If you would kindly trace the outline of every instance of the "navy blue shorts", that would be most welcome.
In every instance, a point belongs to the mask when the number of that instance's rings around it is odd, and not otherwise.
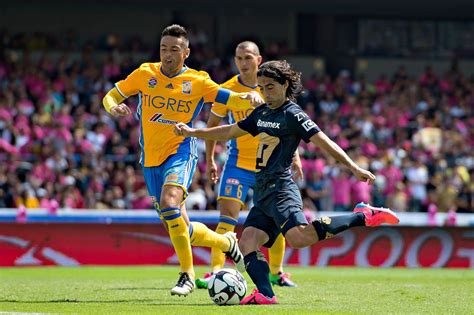
[[[263,231],[269,236],[269,241],[263,245],[266,247],[271,247],[278,236],[281,232],[284,237],[287,231],[296,226],[309,224],[303,212],[303,205],[299,189],[295,183],[291,182],[280,182],[276,183],[277,186],[274,192],[257,201],[250,211],[244,224],[244,227],[253,227]]]

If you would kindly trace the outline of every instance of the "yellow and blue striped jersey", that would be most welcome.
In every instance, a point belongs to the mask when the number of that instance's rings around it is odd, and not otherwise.
[[[159,166],[170,156],[177,153],[196,154],[196,139],[177,136],[173,133],[174,125],[178,122],[182,122],[192,126],[192,122],[198,115],[204,103],[214,102],[226,104],[231,94],[229,90],[223,89],[209,77],[208,73],[185,67],[176,75],[169,77],[161,71],[161,62],[156,63],[145,63],[135,70],[124,80],[117,82],[115,86],[121,95],[126,98],[138,94],[140,99],[137,111],[140,122],[140,137],[139,141],[141,149],[140,163],[146,167]]]
[[[225,165],[230,165],[252,171],[255,171],[256,167],[256,156],[258,145],[258,137],[254,137],[250,134],[228,141],[228,159]],[[230,124],[236,123],[246,118],[253,111],[255,107],[251,106],[249,102],[244,101],[233,104],[223,105],[216,103],[214,104],[211,110],[213,114],[222,118],[228,116]],[[240,78],[240,75],[236,75],[221,85],[221,87],[236,92],[260,91],[257,86],[248,86],[243,83]]]

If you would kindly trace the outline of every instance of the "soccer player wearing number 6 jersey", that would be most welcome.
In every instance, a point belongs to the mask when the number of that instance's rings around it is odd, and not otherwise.
[[[270,247],[281,232],[291,247],[302,248],[331,237],[349,228],[359,226],[377,226],[384,223],[397,224],[399,220],[395,213],[388,209],[374,207],[361,203],[356,205],[352,214],[332,217],[321,217],[308,224],[302,210],[302,201],[298,188],[292,179],[290,169],[294,152],[301,140],[314,143],[350,169],[358,180],[374,183],[375,177],[371,172],[360,167],[334,142],[328,138],[294,101],[301,90],[300,73],[295,72],[286,61],[270,61],[261,65],[257,73],[259,87],[266,104],[258,107],[245,119],[236,124],[202,129],[194,129],[182,123],[176,124],[175,133],[185,136],[192,136],[212,140],[232,139],[248,134],[259,138],[259,147],[256,163],[257,168],[255,205],[249,212],[239,244],[244,256],[246,270],[257,288],[247,297],[242,300],[240,304],[276,304],[277,300],[268,278],[269,266],[260,251],[261,246]]]
[[[255,158],[258,147],[258,139],[249,134],[228,142],[228,157],[219,180],[214,155],[216,141],[206,141],[206,172],[208,179],[213,183],[219,182],[217,205],[220,212],[220,218],[215,232],[222,234],[229,232],[233,232],[238,221],[239,213],[245,204],[247,195],[250,189],[254,190],[255,182]],[[257,45],[250,41],[245,41],[238,44],[235,51],[234,62],[240,73],[221,85],[221,87],[237,92],[257,91],[257,71],[262,59]],[[283,272],[283,261],[285,249],[285,240],[280,233],[273,246],[269,248],[270,280],[274,285],[292,287],[296,286],[288,273]],[[246,118],[255,109],[247,101],[234,105],[225,105],[214,103],[206,127],[213,127],[219,125],[222,119],[228,117],[229,123],[236,123]],[[206,273],[204,278],[196,279],[196,287],[201,288],[207,288],[207,282],[213,274],[224,267],[225,259],[224,255],[218,248],[213,248],[211,254],[211,272]],[[294,167],[296,175],[302,176],[301,162],[296,152]]]
[[[140,122],[140,159],[148,191],[159,214],[167,229],[179,260],[181,272],[176,286],[171,289],[171,294],[185,296],[194,290],[194,272],[192,258],[191,245],[214,247],[227,254],[237,265],[238,269],[244,270],[242,255],[239,250],[235,234],[231,233],[220,235],[209,229],[203,223],[193,222],[189,223],[183,203],[193,176],[197,160],[196,139],[177,136],[173,133],[173,127],[179,120],[191,126],[198,115],[204,103],[215,102],[223,105],[246,101],[255,104],[264,103],[260,95],[255,92],[238,94],[222,88],[210,78],[206,72],[190,69],[183,64],[190,53],[187,31],[179,25],[171,25],[163,30],[160,43],[160,63],[145,63],[131,73],[127,78],[116,83],[114,88],[107,93],[103,100],[104,108],[114,116],[125,116],[131,113],[130,107],[122,103],[128,97],[139,94],[139,101],[137,115]]]

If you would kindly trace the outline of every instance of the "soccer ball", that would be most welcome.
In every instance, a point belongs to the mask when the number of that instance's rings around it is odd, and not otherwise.
[[[247,284],[245,279],[241,273],[236,270],[230,269],[222,269],[216,273],[212,276],[208,283],[208,289],[209,295],[213,302],[218,305],[238,305],[245,295],[247,290]]]

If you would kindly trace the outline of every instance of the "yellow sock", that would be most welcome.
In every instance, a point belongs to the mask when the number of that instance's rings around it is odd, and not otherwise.
[[[184,219],[181,215],[179,208],[166,208],[161,210],[161,214],[166,221],[169,231],[169,235],[172,242],[174,248],[179,260],[180,266],[182,272],[187,272],[191,279],[194,279],[195,275],[193,267],[193,260],[190,239],[188,231],[188,228]]]
[[[214,272],[224,268],[225,262],[225,254],[220,250],[216,248],[211,248],[211,268],[212,272]],[[216,233],[220,234],[224,234],[227,232],[232,232],[235,230],[235,226],[238,221],[230,217],[225,216],[221,216],[218,224],[216,228]]]
[[[285,240],[281,232],[270,249],[269,247],[269,265],[271,274],[278,274],[282,269],[283,262],[285,250]]]
[[[190,222],[189,233],[192,246],[200,246],[220,249],[222,251],[228,251],[230,246],[228,238],[211,230],[205,225],[199,222]]]

